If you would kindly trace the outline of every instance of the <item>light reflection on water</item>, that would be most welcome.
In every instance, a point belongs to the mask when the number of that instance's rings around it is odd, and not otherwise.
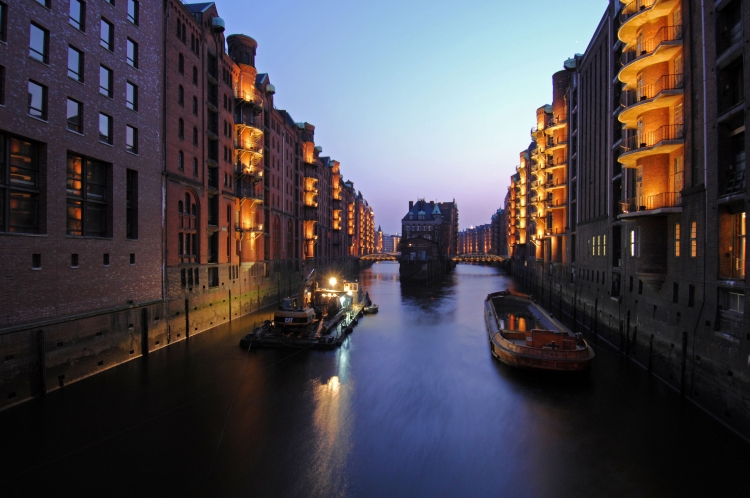
[[[599,350],[591,376],[575,378],[539,375],[511,369],[491,358],[483,318],[483,301],[488,293],[513,287],[513,281],[493,267],[461,265],[438,285],[401,286],[396,263],[380,263],[361,273],[359,280],[381,311],[364,317],[341,348],[331,351],[240,350],[236,344],[256,317],[239,320],[124,365],[17,408],[0,412],[0,425],[12,428],[0,456],[0,478],[9,497],[16,488],[28,495],[74,490],[78,495],[132,493],[142,488],[166,496],[542,496],[745,496],[744,474],[750,463],[748,446],[635,366]]]

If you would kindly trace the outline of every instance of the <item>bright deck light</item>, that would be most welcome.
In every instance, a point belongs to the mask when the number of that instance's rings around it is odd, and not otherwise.
[[[329,284],[332,286],[335,286],[337,282],[337,279],[335,277],[331,277],[329,280]]]

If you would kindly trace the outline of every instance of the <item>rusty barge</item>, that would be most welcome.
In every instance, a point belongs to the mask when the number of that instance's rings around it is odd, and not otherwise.
[[[526,295],[507,291],[490,293],[485,301],[485,317],[490,349],[493,355],[503,363],[515,367],[538,370],[555,371],[580,371],[589,369],[595,355],[592,349],[580,333],[572,333],[540,307]]]

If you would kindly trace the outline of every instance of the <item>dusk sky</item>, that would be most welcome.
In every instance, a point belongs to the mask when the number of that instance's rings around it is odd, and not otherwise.
[[[528,146],[537,107],[551,102],[551,75],[562,68],[564,60],[584,51],[607,6],[607,0],[572,0],[565,3],[549,0],[507,1],[386,0],[359,2],[339,0],[276,0],[269,2],[219,0],[216,5],[227,26],[226,34],[243,33],[258,41],[257,70],[268,74],[276,89],[275,106],[288,111],[296,121],[306,121],[316,126],[316,145],[323,146],[323,154],[340,161],[344,179],[351,179],[374,209],[376,223],[387,233],[400,232],[400,221],[408,209],[408,201],[420,198],[443,201],[457,200],[460,229],[487,223],[502,203],[520,151]]]

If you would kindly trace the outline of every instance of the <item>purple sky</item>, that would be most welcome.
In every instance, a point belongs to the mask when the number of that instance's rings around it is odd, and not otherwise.
[[[607,0],[573,0],[563,3],[546,0],[508,1],[381,0],[368,3],[338,0],[276,0],[269,2],[249,2],[245,0],[218,0],[217,9],[226,22],[226,34],[243,33],[259,41],[256,63],[259,72],[267,72],[276,88],[275,105],[290,112],[295,121],[306,121],[316,126],[316,144],[323,147],[323,154],[340,161],[344,178],[352,180],[375,210],[376,223],[387,233],[398,233],[410,199],[457,200],[461,229],[489,222],[492,214],[501,205],[519,153],[530,143],[529,129],[535,124],[535,109],[551,101],[551,75],[562,68],[563,60],[584,51],[607,6]]]

